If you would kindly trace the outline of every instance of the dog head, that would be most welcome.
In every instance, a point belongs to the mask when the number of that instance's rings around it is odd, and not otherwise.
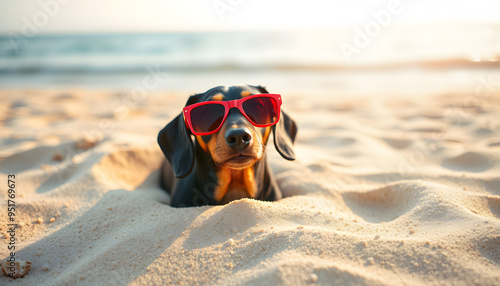
[[[295,155],[293,149],[293,144],[297,131],[296,123],[282,110],[278,124],[268,127],[254,127],[237,108],[232,108],[221,128],[214,134],[202,136],[192,134],[186,124],[182,112],[159,133],[158,142],[163,152],[171,164],[177,178],[182,178],[188,175],[193,168],[195,159],[194,147],[198,147],[211,156],[216,166],[237,170],[248,168],[263,158],[269,135],[273,132],[275,149],[287,160],[295,160]],[[191,96],[185,106],[206,101],[227,101],[239,99],[251,95],[269,93],[266,89],[260,86],[240,85],[231,87],[221,86],[213,88],[205,92]],[[194,136],[194,146],[193,141],[192,136]]]

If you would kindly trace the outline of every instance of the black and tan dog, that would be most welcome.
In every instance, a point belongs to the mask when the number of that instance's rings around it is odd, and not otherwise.
[[[285,113],[281,112],[278,123],[268,127],[256,127],[247,120],[237,108],[231,108],[227,118],[220,129],[214,134],[202,136],[194,136],[186,124],[182,113],[173,120],[159,132],[158,142],[167,159],[162,167],[161,176],[161,186],[171,194],[171,206],[178,207],[224,204],[233,200],[244,198],[251,198],[268,201],[275,201],[282,197],[281,193],[266,159],[265,149],[270,133],[273,132],[274,142],[277,151],[287,160],[295,160],[293,145],[297,131],[297,127],[294,121]],[[239,99],[255,94],[268,94],[267,90],[260,86],[239,85],[227,87],[221,86],[213,88],[205,92],[191,96],[187,101],[186,106],[205,101],[227,101]]]

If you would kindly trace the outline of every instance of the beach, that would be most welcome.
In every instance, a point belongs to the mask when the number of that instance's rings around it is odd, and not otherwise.
[[[52,19],[45,32],[22,39],[15,47],[9,32],[0,35],[0,259],[4,264],[16,261],[24,277],[15,278],[0,274],[0,285],[401,285],[500,285],[500,36],[497,22],[442,21],[436,24],[423,19],[416,24],[397,22],[406,12],[390,15],[394,22],[383,24],[376,22],[387,5],[360,8],[352,6],[352,17],[362,17],[356,22],[317,30],[265,31],[236,30],[204,31],[205,23],[192,31],[156,28],[140,32],[104,30],[114,20],[106,13],[102,29],[76,32],[60,29],[72,21],[71,10],[80,13],[83,4],[75,2],[60,10],[61,16]],[[270,143],[266,147],[267,160],[284,197],[280,201],[268,202],[242,198],[224,205],[181,208],[171,208],[169,194],[159,187],[160,167],[165,158],[157,142],[158,132],[181,112],[189,96],[220,85],[263,85],[271,93],[282,95],[283,109],[298,125],[294,148],[296,161],[285,161]],[[251,3],[246,3],[229,15],[239,19],[240,12],[250,11]],[[115,25],[129,25],[131,17],[122,17]],[[436,11],[431,5],[422,7],[423,11]],[[419,11],[403,6],[409,14]],[[295,3],[292,11],[303,10]]]
[[[86,88],[5,88],[0,91],[1,128],[0,173],[1,226],[0,259],[10,258],[8,247],[11,235],[7,226],[8,176],[15,175],[15,258],[32,263],[30,271],[22,278],[15,279],[13,285],[196,285],[219,284],[270,285],[498,285],[500,278],[500,140],[500,90],[494,79],[490,89],[475,76],[468,89],[428,92],[420,92],[421,96],[405,96],[387,87],[385,97],[359,93],[355,96],[341,98],[333,87],[331,97],[309,95],[300,91],[283,93],[283,108],[298,123],[299,131],[295,145],[296,161],[284,161],[270,145],[266,152],[285,198],[275,202],[241,199],[225,205],[184,208],[170,208],[168,194],[159,187],[159,169],[164,157],[156,142],[157,132],[179,113],[189,95],[202,90],[188,92],[149,91],[142,97],[134,97],[124,89]],[[483,81],[488,82],[488,74],[497,79],[495,70],[483,73]],[[3,275],[0,284],[8,286],[13,279]],[[420,85],[416,82],[409,92],[418,94]],[[271,84],[267,86],[271,92],[282,92]]]

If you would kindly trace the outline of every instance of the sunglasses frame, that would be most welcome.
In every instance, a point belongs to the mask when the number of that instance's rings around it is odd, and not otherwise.
[[[282,101],[281,95],[277,94],[255,94],[239,99],[227,101],[208,101],[197,103],[184,107],[183,110],[184,119],[187,126],[193,134],[201,136],[214,134],[214,133],[218,132],[226,120],[230,110],[233,108],[237,108],[246,119],[253,125],[257,127],[266,127],[271,126],[275,124],[279,121],[280,117]],[[220,125],[216,129],[212,131],[204,132],[196,132],[192,124],[191,117],[191,111],[196,107],[210,104],[216,104],[223,105],[225,109],[223,118]],[[276,101],[278,114],[275,122],[268,124],[257,124],[252,121],[245,112],[243,108],[243,103],[249,100],[257,97],[262,97],[271,98]]]

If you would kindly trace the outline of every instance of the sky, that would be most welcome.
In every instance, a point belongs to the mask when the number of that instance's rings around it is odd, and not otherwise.
[[[204,31],[211,30],[320,29],[349,25],[358,25],[374,19],[378,15],[389,15],[391,23],[404,24],[463,21],[486,22],[500,22],[500,0],[421,0],[316,0],[302,1],[278,0],[104,0],[0,0],[0,34],[17,33],[71,33],[124,32]]]

